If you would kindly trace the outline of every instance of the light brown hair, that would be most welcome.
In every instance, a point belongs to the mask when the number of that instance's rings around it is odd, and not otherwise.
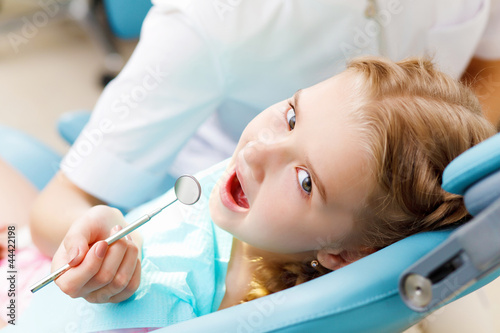
[[[353,59],[347,66],[347,71],[355,74],[355,89],[360,94],[351,117],[364,140],[363,144],[374,165],[377,186],[372,192],[364,208],[357,213],[355,231],[347,242],[356,242],[355,246],[380,249],[408,236],[419,232],[432,230],[466,221],[469,217],[461,196],[448,193],[441,188],[442,173],[447,165],[461,153],[495,133],[494,127],[483,117],[479,102],[471,90],[447,75],[435,69],[431,61],[419,58],[410,58],[396,63],[376,56]],[[261,260],[256,270],[248,293],[242,302],[247,301],[297,285],[329,272],[330,271],[320,265],[313,269],[308,262],[265,262]]]

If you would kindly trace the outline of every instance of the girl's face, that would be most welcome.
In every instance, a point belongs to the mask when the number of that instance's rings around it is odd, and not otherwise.
[[[337,243],[350,233],[354,226],[354,212],[361,208],[374,183],[373,175],[368,162],[368,157],[361,146],[356,126],[349,117],[352,108],[349,103],[356,97],[351,88],[352,74],[343,73],[314,86],[298,92],[291,98],[268,108],[250,122],[244,131],[227,169],[215,187],[210,198],[210,210],[213,221],[238,239],[254,247],[271,252],[292,254],[315,250]]]

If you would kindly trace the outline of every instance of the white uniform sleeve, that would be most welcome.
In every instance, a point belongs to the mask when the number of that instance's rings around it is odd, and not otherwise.
[[[490,13],[487,25],[484,33],[476,50],[475,56],[485,59],[500,59],[500,0],[491,0],[490,9]]]
[[[154,6],[148,14],[144,22],[139,43],[131,58],[121,73],[106,88],[97,103],[90,121],[61,163],[61,169],[69,179],[82,189],[108,203],[124,208],[131,208],[164,192],[169,167],[178,152],[189,138],[217,107],[221,99],[222,91],[217,63],[197,22],[174,6]]]

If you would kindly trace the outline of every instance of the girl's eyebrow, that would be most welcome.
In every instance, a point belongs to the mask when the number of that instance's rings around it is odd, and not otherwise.
[[[300,90],[296,91],[292,98],[292,105],[296,106],[297,109],[298,105],[300,98],[301,93],[302,95],[303,89],[298,89]]]
[[[311,173],[312,178],[315,184],[318,189],[320,196],[325,206],[327,202],[327,198],[325,188],[323,184],[317,174],[314,170],[310,161],[306,155],[305,160],[306,164],[308,168]],[[297,120],[298,119],[298,115],[300,112],[299,101],[300,103],[300,96],[303,90],[299,89],[294,95],[292,99],[292,104],[294,107],[296,115]]]

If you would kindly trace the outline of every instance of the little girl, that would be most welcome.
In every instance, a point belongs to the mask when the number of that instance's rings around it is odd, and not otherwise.
[[[53,270],[69,262],[74,267],[55,281],[62,291],[74,298],[81,297],[92,303],[115,303],[94,305],[86,303],[93,315],[78,322],[84,331],[160,327],[222,309],[291,287],[342,267],[412,234],[466,221],[468,216],[461,197],[445,192],[440,186],[443,169],[459,154],[495,133],[494,128],[482,117],[480,105],[471,91],[434,68],[428,60],[410,59],[396,63],[379,58],[360,58],[352,61],[345,72],[309,88],[298,91],[294,96],[263,111],[247,126],[231,159],[199,175],[204,195],[199,203],[191,207],[175,204],[140,229],[142,234],[118,241],[108,248],[102,240],[125,225],[122,214],[106,206],[94,207],[80,219],[74,222],[53,258]],[[155,208],[173,195],[169,193],[138,209],[127,216],[130,220]]]

